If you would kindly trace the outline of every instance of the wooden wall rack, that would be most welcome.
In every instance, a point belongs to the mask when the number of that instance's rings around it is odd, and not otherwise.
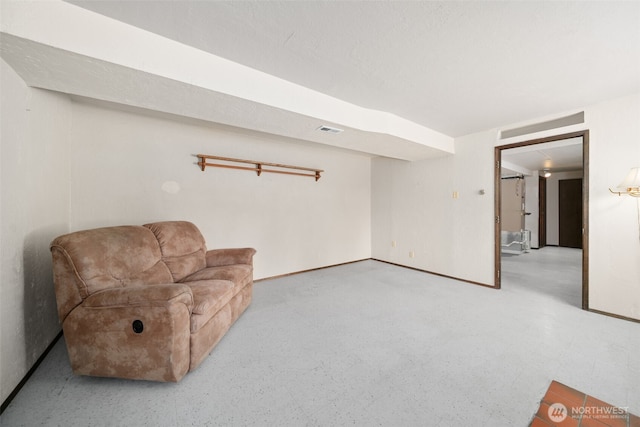
[[[196,154],[199,159],[198,164],[203,172],[206,167],[216,167],[255,171],[259,177],[264,172],[303,176],[314,177],[316,182],[320,179],[320,175],[325,170],[301,167],[289,165],[272,163],[250,160],[246,160],[208,155],[200,154]],[[211,163],[206,161],[209,160],[214,160],[231,163],[232,164],[218,163]],[[250,164],[254,166],[241,166],[237,164]]]

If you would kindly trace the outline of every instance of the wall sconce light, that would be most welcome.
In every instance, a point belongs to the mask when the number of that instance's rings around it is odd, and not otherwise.
[[[615,190],[609,189],[612,193],[620,195],[626,194],[637,198],[638,218],[638,230],[639,232],[638,237],[640,242],[640,167],[634,167],[625,178],[618,186]]]
[[[544,178],[549,178],[551,176],[551,172],[547,169],[545,169],[544,168],[543,173]]]
[[[624,180],[617,186],[615,190],[609,189],[612,193],[620,195],[626,194],[635,197],[640,197],[640,167],[633,167]]]

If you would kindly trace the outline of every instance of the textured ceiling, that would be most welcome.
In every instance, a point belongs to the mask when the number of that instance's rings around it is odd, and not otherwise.
[[[569,110],[640,91],[640,1],[535,2],[339,1],[97,1],[73,1],[83,7],[363,107],[389,112],[454,137]]]
[[[521,174],[530,175],[535,171],[548,170],[552,172],[578,171],[583,169],[583,142],[582,137],[568,139],[502,150],[502,175]]]
[[[640,91],[640,2],[412,1],[98,1],[0,2],[2,31],[0,54],[29,85],[97,100],[229,125],[291,138],[335,146],[369,154],[409,160],[453,154],[453,137],[570,112],[589,105]],[[319,125],[335,125],[346,130],[337,136],[315,131]]]

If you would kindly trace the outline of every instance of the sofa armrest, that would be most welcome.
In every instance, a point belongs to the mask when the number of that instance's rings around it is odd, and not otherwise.
[[[170,284],[148,285],[131,287],[111,288],[96,293],[86,298],[82,305],[85,307],[102,308],[124,307],[137,306],[149,307],[154,306],[167,306],[172,304],[181,303],[185,304],[190,313],[193,307],[193,297],[192,292],[188,285],[172,283]]]
[[[252,257],[256,252],[256,250],[252,248],[232,248],[230,249],[220,249],[208,250],[206,253],[206,267],[215,267],[238,264],[244,264],[253,265]]]

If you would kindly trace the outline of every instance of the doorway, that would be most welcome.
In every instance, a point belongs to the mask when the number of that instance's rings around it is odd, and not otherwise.
[[[569,238],[573,240],[571,244],[578,244],[582,249],[582,297],[581,305],[584,310],[589,310],[588,291],[588,203],[589,149],[589,130],[576,132],[495,147],[495,179],[494,183],[495,195],[495,233],[494,237],[495,243],[494,257],[495,261],[495,288],[501,289],[501,281],[502,231],[501,215],[502,203],[502,176],[501,172],[503,164],[502,158],[504,150],[563,141],[580,137],[582,141],[582,178],[579,183],[580,191],[578,206],[579,215],[576,220],[575,208],[572,212],[570,220],[579,224],[574,230]],[[538,222],[540,228],[547,229],[547,220],[546,209],[541,206]],[[542,247],[547,244],[546,231],[542,237],[542,230],[538,229],[538,247]],[[571,192],[575,193],[576,182],[569,184]],[[546,193],[546,185],[539,190]]]
[[[582,249],[582,194],[583,178],[576,179],[567,179],[559,181],[559,207],[558,211],[559,215],[559,247],[579,248]]]
[[[547,229],[546,224],[546,216],[547,180],[542,176],[538,176],[538,216],[539,214],[538,223],[538,247],[543,248],[546,244]]]

